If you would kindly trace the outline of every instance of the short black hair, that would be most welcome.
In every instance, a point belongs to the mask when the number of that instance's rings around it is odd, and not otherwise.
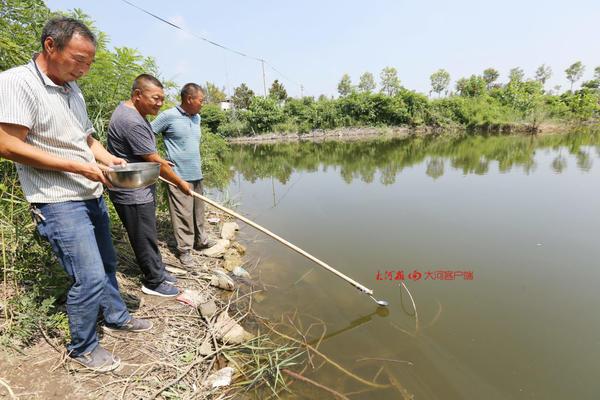
[[[63,49],[75,34],[79,34],[91,42],[96,46],[97,42],[95,36],[87,26],[82,22],[76,19],[67,17],[59,17],[48,20],[43,29],[41,37],[42,51],[44,48],[44,42],[48,37],[52,37],[56,46],[59,51]]]
[[[133,96],[134,92],[138,89],[142,91],[146,86],[151,85],[161,88],[163,88],[162,83],[155,77],[149,74],[139,74],[135,79],[132,86],[131,95]]]
[[[191,96],[200,92],[204,95],[205,95],[204,89],[199,85],[195,83],[186,83],[182,88],[180,94],[182,102],[183,101],[189,96]]]

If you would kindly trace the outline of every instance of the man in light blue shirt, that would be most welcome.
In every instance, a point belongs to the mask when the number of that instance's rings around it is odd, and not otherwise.
[[[202,106],[204,98],[204,91],[200,86],[194,83],[188,83],[181,89],[181,104],[165,111],[158,115],[151,125],[156,135],[162,132],[167,152],[167,157],[174,165],[175,172],[192,186],[192,190],[198,193],[203,194],[200,150],[201,134],[199,112]],[[209,248],[216,243],[210,240],[204,228],[204,202],[195,197],[185,195],[181,190],[168,184],[170,214],[172,222],[180,260],[183,265],[189,266],[193,264],[191,251],[195,244],[197,249]]]

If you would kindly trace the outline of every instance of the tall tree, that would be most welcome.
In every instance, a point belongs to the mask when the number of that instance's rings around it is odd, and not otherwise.
[[[39,40],[42,28],[47,20],[51,15],[51,11],[46,6],[42,0],[0,0],[0,72],[20,64],[26,63],[34,51],[40,51],[41,46]]]
[[[354,89],[351,80],[350,76],[348,74],[344,74],[338,84],[337,89],[340,96],[346,96],[353,92]]]
[[[519,67],[514,67],[516,68],[512,68],[509,72],[509,82],[522,82],[524,79],[524,73],[523,69]]]
[[[585,68],[581,61],[577,61],[567,68],[565,71],[567,79],[571,82],[571,85],[570,89],[572,92],[573,86],[573,84],[580,79],[583,75]]]
[[[495,81],[499,78],[499,72],[495,69],[490,67],[490,68],[485,69],[483,72],[483,78],[485,81],[488,89],[490,89]]]
[[[600,80],[600,66],[597,66],[594,70],[594,79],[596,80]]]
[[[241,83],[240,85],[234,89],[234,93],[232,97],[232,101],[234,105],[237,109],[248,109],[251,101],[255,94],[245,83]]]
[[[430,76],[432,91],[438,94],[438,96],[445,90],[446,90],[450,82],[450,74],[443,69],[439,69],[439,70],[435,72]]]
[[[389,96],[393,96],[399,93],[401,87],[400,83],[400,79],[398,77],[396,68],[392,67],[386,67],[382,69],[380,74],[381,86],[381,91]]]
[[[476,97],[480,96],[484,94],[486,90],[486,82],[483,77],[477,75],[473,75],[468,78],[463,78],[459,79],[456,83],[456,88],[461,96],[470,97]]]
[[[282,101],[286,100],[288,96],[287,92],[282,83],[281,83],[276,79],[272,84],[271,88],[269,90],[269,97],[270,97],[278,101]]]
[[[210,104],[217,104],[225,100],[227,96],[224,91],[226,89],[220,89],[218,86],[211,82],[207,82],[206,91],[206,98],[207,96],[206,102]]]
[[[376,85],[373,74],[369,72],[364,72],[360,77],[358,87],[360,91],[366,93],[370,93],[375,90],[376,86]]]
[[[542,83],[542,85],[545,85],[546,81],[552,76],[552,70],[550,66],[546,66],[544,63],[537,68],[535,75],[535,80],[536,80]]]

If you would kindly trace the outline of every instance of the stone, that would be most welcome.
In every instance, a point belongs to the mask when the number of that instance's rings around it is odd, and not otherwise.
[[[253,338],[252,334],[244,330],[245,329],[228,315],[227,311],[223,311],[218,317],[214,325],[214,329],[217,339],[225,343],[240,344]]]
[[[203,318],[209,319],[214,315],[215,315],[217,311],[217,307],[215,302],[213,301],[215,300],[208,300],[208,301],[201,303],[198,308]]]
[[[186,270],[168,265],[166,265],[165,268],[167,271],[175,275],[185,275],[189,273]]]
[[[233,271],[235,268],[240,266],[244,264],[243,260],[239,254],[234,248],[230,248],[225,252],[224,257],[224,262],[223,266],[225,270],[229,271]]]
[[[202,250],[201,253],[202,255],[213,258],[219,258],[223,257],[223,256],[230,245],[230,241],[226,239],[219,239],[215,245],[209,248]]]
[[[208,355],[213,352],[212,342],[211,341],[209,337],[207,337],[204,341],[199,348],[199,353],[204,356]]]
[[[239,225],[235,222],[227,222],[223,224],[221,231],[221,238],[224,239],[231,240],[235,238],[235,234],[238,229],[239,231]]]
[[[266,299],[266,296],[263,291],[258,291],[260,292],[256,292],[253,296],[254,300],[258,303],[260,303]]]
[[[232,242],[231,247],[232,245],[232,248],[236,249],[239,254],[243,256],[246,252],[246,247],[241,244],[238,242]]]
[[[226,367],[217,371],[210,375],[203,384],[206,387],[216,388],[221,387],[227,386],[231,384],[233,374],[235,370],[231,367]]]
[[[176,300],[184,304],[191,306],[195,308],[201,304],[206,301],[203,294],[196,290],[187,288],[178,296],[177,296]]]
[[[244,268],[240,267],[235,267],[232,272],[235,276],[243,278],[250,279],[250,275]]]
[[[233,280],[223,271],[215,269],[212,273],[211,282],[210,280],[210,285],[226,290],[232,291],[235,287]]]

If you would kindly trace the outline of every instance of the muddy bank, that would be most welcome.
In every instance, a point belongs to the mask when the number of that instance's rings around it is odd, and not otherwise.
[[[235,394],[240,388],[232,388],[232,382],[220,387],[213,387],[216,371],[229,372],[234,382],[248,372],[235,367],[236,354],[245,352],[246,346],[256,345],[257,322],[249,314],[251,296],[260,290],[248,275],[236,276],[234,269],[241,267],[252,271],[257,265],[246,265],[244,257],[245,247],[236,241],[231,228],[227,230],[228,239],[221,239],[223,225],[228,225],[229,217],[208,206],[206,218],[216,223],[208,225],[211,238],[227,241],[222,253],[209,254],[193,250],[194,266],[184,268],[177,259],[170,220],[166,211],[158,214],[159,245],[166,268],[178,278],[177,286],[191,295],[188,304],[175,300],[146,295],[141,292],[140,272],[122,226],[114,226],[113,235],[119,258],[118,279],[122,296],[133,316],[151,320],[154,325],[151,331],[140,333],[128,333],[105,330],[99,322],[98,329],[101,345],[121,358],[121,366],[111,373],[101,374],[83,370],[67,356],[65,346],[69,339],[62,330],[47,331],[40,326],[38,338],[32,345],[12,349],[4,348],[0,350],[0,398],[55,399],[120,399],[213,398]],[[253,368],[251,363],[241,362],[239,364]]]
[[[246,136],[231,138],[227,138],[228,142],[234,144],[269,143],[305,141],[317,142],[331,140],[355,141],[389,137],[406,137],[415,135],[438,134],[453,134],[466,131],[477,134],[521,134],[525,135],[540,134],[553,134],[567,131],[577,126],[563,122],[547,122],[534,129],[525,124],[511,124],[493,125],[472,129],[467,129],[463,127],[448,127],[444,128],[423,126],[415,127],[404,126],[398,127],[372,127],[350,128],[341,128],[330,130],[317,130],[307,133],[270,133],[252,136]],[[592,126],[599,124],[596,122],[585,125]]]

